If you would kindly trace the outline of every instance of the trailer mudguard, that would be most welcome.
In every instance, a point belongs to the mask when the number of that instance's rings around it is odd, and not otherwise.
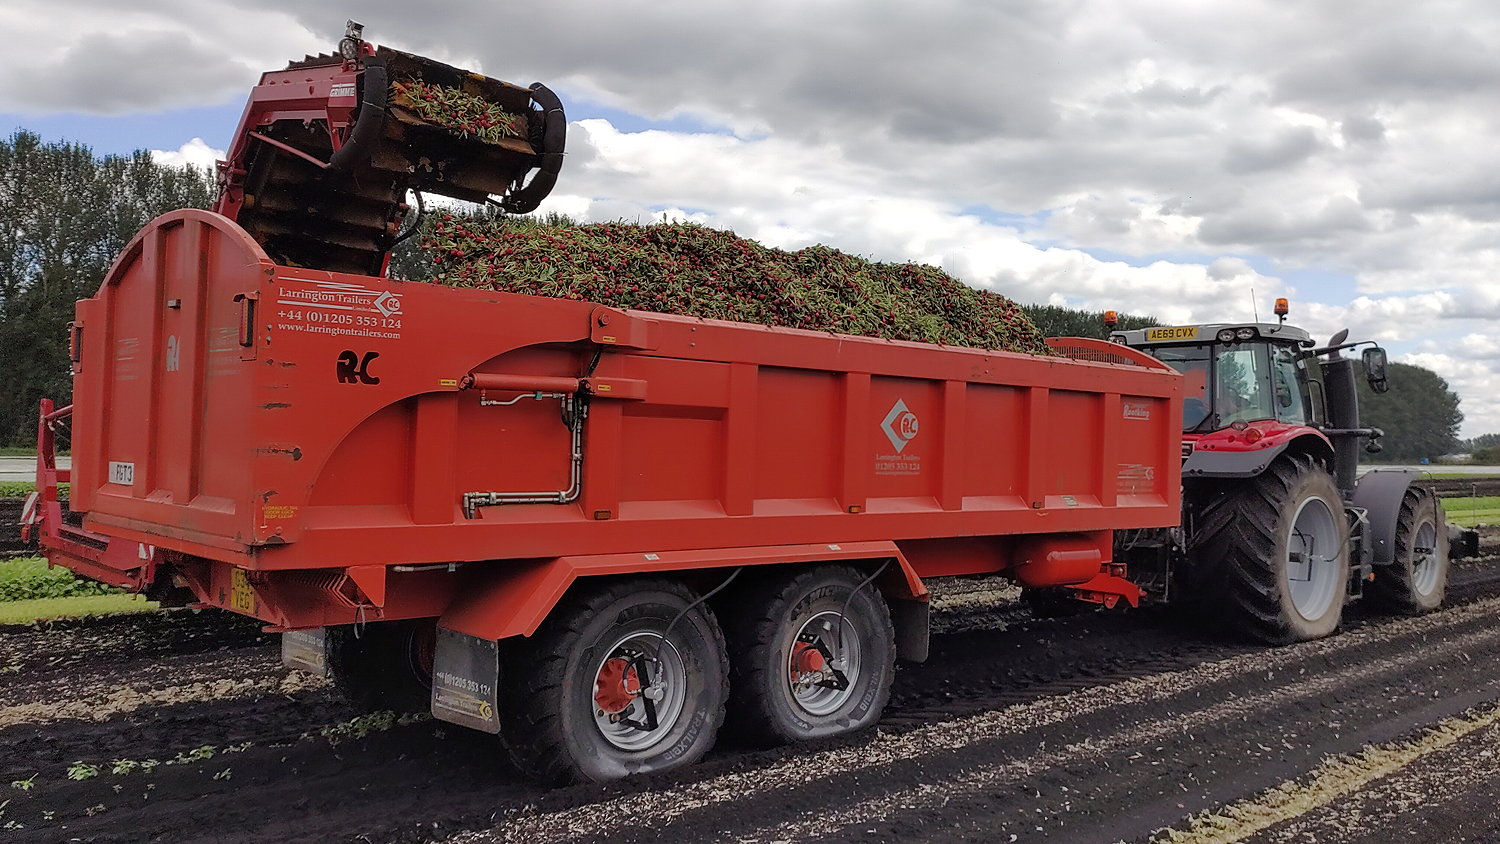
[[[744,566],[818,562],[895,561],[898,570],[878,584],[892,598],[926,603],[929,595],[919,576],[894,542],[884,541],[859,542],[595,555],[568,556],[515,564],[497,576],[489,577],[465,590],[439,618],[439,628],[491,641],[533,634],[579,577],[725,569]]]
[[[1420,473],[1414,470],[1396,469],[1376,469],[1359,478],[1350,502],[1353,506],[1364,509],[1369,523],[1368,534],[1373,542],[1373,565],[1391,565],[1394,561],[1395,538],[1402,502]],[[1431,493],[1418,489],[1423,494]]]

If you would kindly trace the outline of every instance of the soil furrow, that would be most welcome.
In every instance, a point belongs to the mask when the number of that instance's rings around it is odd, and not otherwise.
[[[1500,755],[1493,752],[1500,743],[1500,707],[1490,706],[1444,721],[1405,740],[1364,747],[1358,753],[1328,758],[1307,776],[1285,782],[1254,796],[1192,817],[1178,827],[1161,830],[1150,840],[1178,844],[1203,844],[1247,840],[1271,844],[1379,834],[1381,840],[1457,840],[1449,835],[1392,834],[1418,810],[1445,806],[1472,796],[1473,788],[1453,787],[1452,777],[1457,771],[1468,783],[1481,783],[1500,775]]]
[[[917,767],[937,754],[979,746],[981,738],[1015,735],[1066,722],[1077,732],[1087,733],[1079,724],[1105,710],[1135,706],[1145,719],[1162,709],[1163,702],[1179,695],[1195,697],[1195,702],[1217,700],[1206,688],[1215,683],[1239,680],[1245,694],[1283,682],[1306,688],[1330,688],[1328,679],[1317,683],[1317,665],[1323,662],[1330,676],[1347,679],[1376,669],[1345,654],[1407,637],[1416,629],[1436,630],[1466,624],[1482,628],[1456,641],[1500,639],[1500,631],[1492,630],[1486,619],[1500,607],[1500,600],[1494,599],[1436,616],[1400,620],[1331,639],[1199,665],[1186,670],[1100,686],[994,712],[947,721],[897,734],[882,732],[860,745],[802,753],[750,771],[731,773],[687,785],[638,793],[601,803],[515,820],[491,839],[480,836],[465,840],[523,840],[529,837],[602,833],[613,829],[629,838],[638,829],[647,838],[691,812],[702,810],[708,817],[703,823],[711,827],[725,811],[759,819],[784,817],[783,807],[798,805],[800,793],[812,791],[830,801],[829,795],[868,792],[872,781],[884,779],[892,762]],[[1420,661],[1423,654],[1410,652],[1385,664],[1407,665]],[[1328,668],[1334,657],[1343,657],[1343,668]],[[1313,671],[1292,671],[1301,664],[1315,666]],[[1229,700],[1225,712],[1237,711]]]
[[[1453,569],[1447,611],[1415,619],[1382,618],[1352,606],[1340,637],[1272,651],[1213,638],[1163,612],[1093,613],[1062,620],[1037,619],[993,579],[935,582],[933,660],[901,669],[887,716],[873,733],[798,747],[762,751],[726,745],[694,768],[652,779],[544,790],[518,779],[491,737],[432,722],[390,727],[332,745],[319,731],[351,714],[326,688],[282,694],[267,687],[215,700],[213,689],[282,679],[272,639],[247,622],[219,613],[186,613],[0,631],[0,713],[33,722],[59,707],[71,719],[0,727],[0,765],[18,779],[37,774],[35,790],[10,789],[6,818],[26,823],[20,839],[374,841],[565,839],[570,837],[734,839],[762,830],[769,841],[811,822],[814,835],[993,840],[1002,827],[1021,836],[1084,840],[1099,817],[1142,833],[1305,774],[1323,753],[1352,753],[1500,695],[1482,669],[1500,659],[1500,642],[1485,638],[1500,607],[1500,555]],[[179,764],[70,782],[65,775],[72,763],[178,758]],[[194,700],[130,703],[101,717],[78,717],[124,686],[140,696],[186,690]],[[835,825],[830,817],[889,799],[888,820]],[[1052,759],[1045,771],[994,777],[1008,765]],[[1456,806],[1476,806],[1499,791],[1478,783]],[[1047,819],[1043,831],[1013,825],[1022,817]]]

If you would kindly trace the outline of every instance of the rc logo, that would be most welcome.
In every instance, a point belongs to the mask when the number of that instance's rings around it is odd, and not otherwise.
[[[898,399],[881,423],[881,428],[888,438],[896,452],[900,453],[917,434],[919,429],[918,417],[908,409],[903,400]]]
[[[385,316],[388,317],[401,312],[401,303],[400,296],[387,291],[382,293],[373,303],[374,307]]]

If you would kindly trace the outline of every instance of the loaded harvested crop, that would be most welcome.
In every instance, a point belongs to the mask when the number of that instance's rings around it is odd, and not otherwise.
[[[496,143],[505,138],[520,138],[525,136],[527,124],[525,116],[511,113],[483,98],[456,88],[441,86],[414,79],[392,85],[393,98],[396,104],[407,108],[424,121],[463,136],[473,137],[488,143]]]
[[[421,247],[436,266],[438,284],[597,302],[616,307],[840,333],[1050,355],[1040,332],[1017,304],[1002,296],[972,287],[929,265],[873,262],[820,245],[790,252],[765,246],[724,231],[687,223],[546,225],[522,219],[468,220],[446,216],[432,225]]]

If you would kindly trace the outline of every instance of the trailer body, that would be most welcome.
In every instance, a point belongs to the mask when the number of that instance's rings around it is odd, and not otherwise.
[[[485,582],[555,580],[559,559],[587,572],[597,556],[699,554],[753,548],[893,542],[918,597],[920,576],[1001,572],[1037,555],[1036,538],[1056,538],[1055,572],[1036,571],[1033,580],[1083,582],[1108,568],[1111,530],[1175,525],[1179,505],[1178,379],[1145,355],[1076,340],[1078,355],[1112,358],[1105,363],[896,342],[603,308],[590,304],[277,266],[236,225],[215,213],[187,210],[157,219],[124,251],[96,297],[78,303],[72,507],[90,529],[160,549],[203,602],[256,616],[283,630],[343,623],[359,618],[442,616]],[[502,618],[470,623],[471,633],[530,633]]]

